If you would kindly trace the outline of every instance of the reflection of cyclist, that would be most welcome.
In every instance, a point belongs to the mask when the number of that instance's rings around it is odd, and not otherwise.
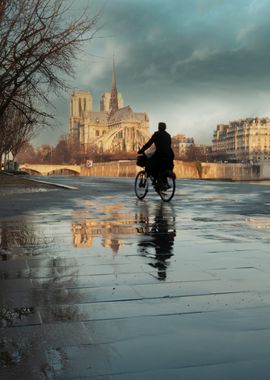
[[[165,208],[164,204],[160,204],[156,211],[155,215],[154,222],[150,223],[148,214],[148,210],[146,210],[146,215],[142,214],[139,220],[143,230],[137,231],[152,239],[151,240],[147,239],[139,241],[139,251],[145,256],[154,259],[148,264],[152,267],[156,268],[157,270],[158,279],[162,281],[166,280],[167,274],[167,268],[170,262],[170,259],[173,254],[174,241],[176,234],[174,214],[170,214],[169,210],[174,211],[167,207]],[[155,257],[150,253],[154,246],[155,252]]]
[[[149,159],[149,163],[147,168],[152,176],[158,180],[159,174],[167,170],[172,170],[173,168],[174,153],[171,147],[171,138],[170,134],[166,132],[166,124],[161,121],[158,125],[158,131],[155,132],[150,139],[138,152],[139,154],[143,153],[154,144],[156,149],[153,155]]]

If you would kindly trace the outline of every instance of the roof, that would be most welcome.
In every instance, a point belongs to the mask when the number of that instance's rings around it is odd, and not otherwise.
[[[108,123],[108,119],[109,113],[104,111],[92,111],[87,113],[87,121],[93,122],[96,123],[100,123],[104,124]]]
[[[147,121],[149,120],[147,114],[145,113],[138,113],[134,112],[130,106],[128,105],[118,110],[110,116],[109,121],[110,123],[115,122],[119,122],[125,120],[131,121],[129,120],[136,121]]]

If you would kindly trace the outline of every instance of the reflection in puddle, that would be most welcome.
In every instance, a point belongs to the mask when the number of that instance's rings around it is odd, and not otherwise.
[[[95,236],[102,236],[102,245],[106,248],[111,248],[114,253],[118,252],[120,247],[124,245],[124,241],[118,237],[121,235],[131,235],[137,232],[136,227],[134,227],[134,219],[130,220],[120,221],[96,221],[87,219],[82,223],[77,223],[72,225],[73,239],[73,243],[75,247],[91,247]]]
[[[138,222],[140,226],[138,232],[141,233],[144,238],[138,243],[138,250],[141,255],[151,259],[151,260],[148,264],[152,267],[157,269],[157,276],[159,280],[165,280],[167,276],[167,268],[169,264],[169,260],[173,255],[173,247],[176,234],[175,219],[174,211],[172,205],[166,204],[166,205],[162,202],[155,209],[153,215],[150,214],[147,203],[138,216]]]
[[[268,217],[263,217],[259,216],[259,217],[250,218],[246,218],[245,221],[250,223],[254,223],[256,224],[255,227],[257,229],[270,229],[270,218]]]
[[[17,223],[11,222],[4,222],[4,221],[0,223],[0,252],[1,260],[6,261],[10,258],[9,251],[14,251],[14,249],[19,248],[23,250],[23,254],[25,254],[28,256],[34,256],[39,254],[39,249],[46,247],[52,241],[47,237],[45,237],[43,233],[36,230],[35,226],[26,218],[20,218]]]
[[[44,313],[44,318],[46,319],[60,321],[74,321],[79,320],[83,318],[83,316],[80,312],[79,307],[76,305],[54,305],[45,310]]]
[[[114,253],[118,252],[125,242],[123,239],[127,236],[139,235],[138,251],[141,255],[150,259],[149,265],[157,269],[158,279],[162,280],[166,280],[166,271],[169,264],[169,260],[173,253],[174,240],[176,235],[175,218],[174,210],[172,205],[161,202],[153,209],[146,203],[138,201],[137,210],[134,216],[126,213],[122,205],[114,205],[106,206],[98,210],[98,216],[102,215],[104,221],[98,221],[88,218],[79,223],[73,223],[72,227],[73,239],[73,245],[76,247],[91,247],[95,237],[102,237],[102,246],[106,248],[111,248]],[[95,210],[92,205],[92,214],[95,214]],[[76,217],[80,216],[77,212]]]
[[[85,247],[87,248],[92,247],[93,243],[95,237],[102,237],[102,247],[109,248],[116,254],[124,244],[123,235],[134,235],[137,231],[134,217],[130,214],[126,213],[122,205],[115,204],[117,205],[107,205],[92,212],[98,214],[98,217],[104,219],[101,221],[95,220],[91,218],[84,219],[83,222],[72,224],[73,244],[76,247]],[[78,217],[79,213],[76,213],[76,217]]]

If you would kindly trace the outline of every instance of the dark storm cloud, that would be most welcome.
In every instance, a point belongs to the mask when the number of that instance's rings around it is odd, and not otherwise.
[[[90,0],[96,9],[103,8],[103,26],[98,37],[86,49],[86,54],[82,55],[76,67],[76,76],[73,82],[73,87],[90,90],[94,96],[96,109],[101,94],[105,91],[109,91],[111,86],[111,75],[112,55],[115,54],[118,89],[123,93],[125,104],[131,104],[135,110],[149,112],[151,129],[155,128],[157,121],[163,119],[173,126],[173,134],[182,132],[195,137],[206,137],[209,142],[216,124],[240,117],[261,116],[270,115],[269,105],[270,101],[270,77],[269,73],[270,61],[270,26],[269,22],[270,0],[95,0]],[[81,0],[75,4],[84,5],[88,0]],[[67,125],[68,115],[65,115]]]
[[[153,1],[127,1],[115,0],[108,4],[106,11],[107,22],[106,27],[110,30],[116,53],[118,44],[125,47],[125,54],[118,68],[123,82],[135,80],[146,82],[158,86],[162,84],[173,86],[182,83],[186,86],[190,81],[203,82],[208,81],[213,85],[225,82],[234,86],[244,78],[251,81],[265,79],[269,80],[269,71],[270,55],[269,45],[270,29],[269,25],[270,3],[262,0],[258,1],[218,1],[185,1],[173,0],[166,2],[157,0]]]

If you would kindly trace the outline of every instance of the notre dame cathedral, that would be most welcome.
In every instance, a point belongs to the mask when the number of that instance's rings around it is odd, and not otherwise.
[[[144,145],[150,136],[149,127],[149,120],[147,114],[134,112],[130,106],[124,106],[122,95],[117,91],[115,71],[115,66],[113,61],[112,78],[112,85],[111,92],[107,92],[102,95],[100,102],[100,111],[93,111],[91,93],[87,91],[76,90],[72,93],[70,101],[69,137],[73,142],[78,143],[81,149],[86,152],[91,150],[100,153],[104,152],[113,153],[122,151],[129,152],[134,152]]]

